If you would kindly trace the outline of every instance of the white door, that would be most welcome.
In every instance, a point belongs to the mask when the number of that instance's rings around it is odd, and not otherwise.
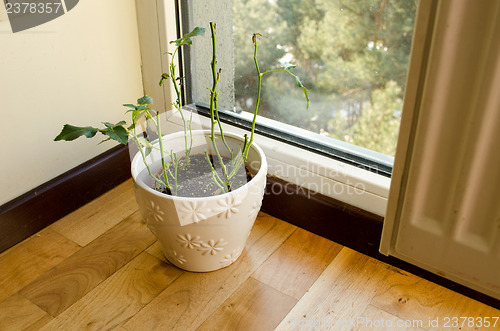
[[[397,257],[491,296],[500,299],[500,1],[452,0],[421,1],[419,11],[400,134],[380,252]]]

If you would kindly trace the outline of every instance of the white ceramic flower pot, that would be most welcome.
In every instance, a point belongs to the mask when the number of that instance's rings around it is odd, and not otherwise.
[[[214,196],[194,198],[166,195],[151,188],[151,181],[141,156],[139,152],[133,159],[131,168],[136,198],[140,211],[146,223],[153,233],[157,236],[166,257],[171,263],[180,268],[189,271],[204,272],[216,270],[231,264],[241,255],[254,222],[260,209],[266,183],[267,163],[264,153],[257,145],[252,144],[247,161],[247,165],[255,176],[245,185],[231,192]],[[184,155],[184,136],[183,131],[164,136],[163,141],[166,149]],[[202,149],[209,143],[208,138],[209,131],[199,130],[193,132],[193,154]],[[242,146],[242,138],[233,134],[225,133],[226,140],[230,146]],[[157,166],[155,170],[159,169],[159,153],[153,152],[148,156],[148,160]],[[221,155],[225,149],[220,147]]]

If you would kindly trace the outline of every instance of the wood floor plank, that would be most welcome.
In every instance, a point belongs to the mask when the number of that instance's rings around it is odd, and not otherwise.
[[[261,213],[257,219],[243,253],[235,263],[228,267],[217,271],[206,273],[185,273],[181,276],[149,304],[123,326],[127,329],[132,330],[144,329],[149,330],[166,330],[170,329],[183,330],[193,330],[199,327],[240,285],[244,283],[257,268],[292,234],[296,227],[268,215]]]
[[[315,326],[319,329],[331,325],[335,326],[335,329],[350,330],[349,320],[354,317],[361,316],[377,291],[387,276],[388,270],[382,263],[348,248],[344,247],[324,272],[279,325],[276,330],[303,329],[308,329]]]
[[[125,266],[102,283],[44,327],[42,330],[63,330],[100,329],[113,330],[118,329],[171,283],[182,274],[182,270],[166,264],[147,253],[143,252]]]
[[[139,213],[135,213],[74,254],[21,290],[20,293],[46,311],[54,317],[60,314],[111,275],[148,247],[155,241],[155,237],[145,225]]]
[[[429,319],[434,320],[438,318],[442,327],[444,323],[444,317],[459,317],[463,316],[472,317],[500,316],[500,311],[491,307],[457,293],[407,272],[398,269],[387,278],[385,286],[380,288],[373,299],[372,305],[402,319],[409,320],[423,320],[429,325]],[[498,326],[500,330],[500,320]]]
[[[214,312],[201,326],[198,330],[244,330],[249,331],[253,330],[260,331],[273,330],[296,303],[296,299],[281,292],[263,283],[252,278],[250,278]]]
[[[131,178],[103,195],[80,208],[56,222],[51,227],[58,232],[82,246],[86,245],[123,220],[137,210],[137,205],[136,203]]]
[[[459,328],[444,328],[445,317],[471,317],[475,319],[500,317],[500,311],[413,275],[309,233],[265,214],[260,213],[242,256],[230,267],[210,273],[184,272],[167,263],[158,243],[136,210],[131,187],[126,184],[116,189],[118,198],[104,195],[71,216],[42,231],[0,255],[0,330],[56,330],[109,329],[125,331],[146,330],[226,330],[273,329],[278,322],[277,330],[327,329],[343,330],[451,330]],[[482,328],[486,330],[500,329],[500,320],[495,327]],[[397,323],[415,323],[401,328]],[[383,322],[387,323],[380,327],[373,324]],[[475,329],[464,325],[461,330]],[[74,240],[86,246],[81,247]]]
[[[0,303],[0,330],[5,331],[11,331],[26,330],[30,328],[38,328],[49,322],[53,318],[40,308],[19,294],[15,294]]]
[[[299,300],[303,295],[316,280],[339,252],[344,247],[340,245],[305,230],[298,228],[276,251],[252,276],[254,278],[277,289],[282,292]]]
[[[407,272],[402,271],[392,273],[387,280],[387,285],[379,290],[372,302],[373,306],[386,311],[391,314],[404,319],[417,319],[425,316],[426,319],[434,315],[437,311],[440,304],[446,301],[446,290],[430,282],[425,281]]]
[[[147,249],[146,248],[146,252],[159,259],[165,262],[166,263],[170,264],[170,263],[166,258],[163,252],[160,244],[159,241],[157,241]]]
[[[419,320],[403,320],[382,310],[371,305],[369,305],[365,311],[361,315],[356,318],[356,330],[359,331],[385,330],[418,331],[427,330],[428,326],[427,321]]]
[[[0,255],[0,302],[14,294],[50,269],[58,264],[66,258],[79,250],[80,246],[51,229],[44,229],[35,235],[6,251]]]

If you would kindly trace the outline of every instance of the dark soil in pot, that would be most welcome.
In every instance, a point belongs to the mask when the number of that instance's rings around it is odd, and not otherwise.
[[[171,195],[186,197],[203,197],[212,196],[224,193],[221,188],[213,179],[214,173],[204,154],[194,154],[189,157],[189,163],[183,156],[179,161],[177,169],[177,190],[174,189],[175,180],[173,175],[174,169],[172,165],[170,167],[171,173],[167,173],[169,182],[173,189],[171,191],[154,183],[153,188],[163,193]],[[230,180],[231,192],[244,185],[252,179],[253,175],[246,166],[240,168],[234,176]],[[210,160],[219,177],[224,179],[222,169],[216,156],[210,155]],[[231,160],[224,156],[223,161],[228,172],[231,172]],[[160,176],[163,180],[163,175]]]

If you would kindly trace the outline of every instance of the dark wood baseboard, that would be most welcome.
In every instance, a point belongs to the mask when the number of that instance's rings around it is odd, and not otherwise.
[[[0,253],[32,235],[111,189],[130,177],[130,158],[127,146],[117,146],[102,154],[34,189],[5,204],[0,207]]]
[[[262,208],[264,212],[372,257],[417,275],[496,308],[500,310],[500,301],[392,257],[384,256],[378,252],[383,224],[383,218],[338,201],[304,189],[277,178],[269,177]],[[20,242],[126,180],[130,177],[130,165],[129,152],[127,146],[118,146],[110,150],[0,207],[0,252]]]
[[[329,239],[345,246],[350,247],[371,256],[377,254],[382,230],[383,217],[365,211],[346,204],[339,201],[305,189],[283,180],[275,177],[268,177],[267,185],[262,210],[271,215]]]

